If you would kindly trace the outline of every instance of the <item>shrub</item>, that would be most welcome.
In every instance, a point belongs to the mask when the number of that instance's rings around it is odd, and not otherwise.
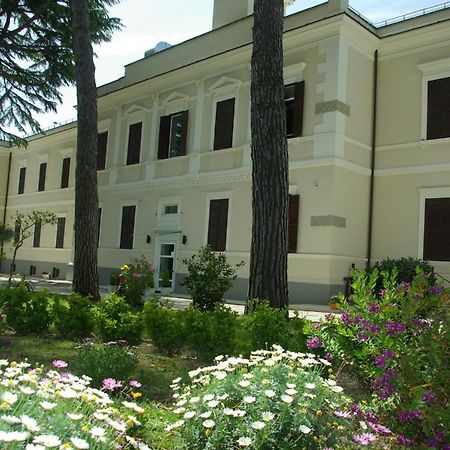
[[[187,267],[188,273],[181,285],[186,286],[195,306],[204,311],[212,311],[217,303],[222,303],[224,294],[232,285],[232,281],[237,278],[236,269],[245,263],[242,262],[233,267],[229,264],[225,255],[221,253],[215,253],[208,245],[200,249],[197,254],[188,259],[184,259],[183,262]]]
[[[105,392],[90,387],[86,377],[77,377],[68,373],[59,373],[54,370],[44,371],[42,367],[32,368],[29,363],[17,362],[0,361],[2,371],[0,377],[0,397],[2,401],[2,419],[0,423],[0,447],[9,449],[38,448],[88,448],[100,450],[140,448],[144,450],[150,448],[139,443],[136,437],[139,429],[137,419],[130,420],[131,416],[142,416],[144,409],[132,402],[115,403]]]
[[[98,304],[93,309],[94,327],[99,336],[104,342],[111,341],[125,340],[132,345],[139,344],[142,340],[142,319],[140,313],[133,313],[130,306],[122,297],[112,294],[112,295],[102,298]]]
[[[101,387],[104,379],[109,378],[113,378],[117,380],[125,380],[129,379],[131,374],[138,364],[138,357],[135,351],[127,346],[116,342],[108,343],[88,343],[81,346],[78,351],[74,369],[75,373],[80,375],[84,374],[92,378],[91,384],[96,387]]]
[[[120,287],[119,288],[119,294],[123,296],[128,303],[135,308],[141,308],[144,303],[144,294],[147,287],[154,287],[154,281],[153,277],[155,270],[144,256],[140,258],[135,258],[132,262],[121,267],[121,272],[119,278]]]
[[[173,309],[172,304],[168,302],[162,303],[158,303],[158,299],[150,299],[145,303],[143,312],[144,324],[155,347],[159,352],[164,353],[170,356],[177,354],[181,349],[185,343],[186,334],[182,316],[183,311]]]
[[[173,412],[180,418],[165,429],[180,433],[187,449],[231,449],[245,447],[256,449],[322,449],[326,447],[348,449],[365,439],[383,441],[383,437],[374,433],[360,434],[362,420],[347,398],[333,379],[321,378],[318,368],[320,361],[308,355],[285,351],[277,346],[272,350],[253,351],[249,359],[217,357],[215,365],[198,369],[190,372],[191,382],[184,386],[180,384],[180,378],[173,381],[175,403]],[[377,425],[378,430],[390,431]]]
[[[383,274],[383,292],[378,298],[373,288],[377,283],[378,274],[375,269],[369,276],[364,272],[353,272],[353,292],[351,305],[342,295],[339,302],[344,313],[339,317],[329,315],[308,342],[310,348],[324,348],[331,353],[341,362],[348,365],[359,378],[369,384],[372,390],[372,403],[389,418],[392,428],[401,433],[400,443],[405,442],[436,447],[450,437],[443,424],[450,422],[449,396],[450,386],[448,375],[450,367],[449,355],[449,291],[439,286],[431,286],[429,278],[420,272],[410,284],[397,284],[396,268]]]
[[[220,354],[226,354],[231,355],[235,353],[236,346],[236,342],[235,338],[238,325],[237,313],[225,306],[217,303],[214,311],[203,311],[194,306],[187,309],[183,314],[186,337],[186,344],[191,351],[195,352],[198,357],[204,360],[211,360],[216,356]]]
[[[1,294],[1,303],[3,311],[6,315],[8,325],[12,327],[18,334],[41,333],[48,331],[50,323],[49,304],[49,300],[47,291],[31,292],[25,288],[24,283],[19,283],[17,287],[9,287],[4,289]]]
[[[77,294],[73,294],[67,298],[54,296],[51,308],[52,321],[58,334],[68,338],[78,340],[88,336],[93,331],[92,300]]]

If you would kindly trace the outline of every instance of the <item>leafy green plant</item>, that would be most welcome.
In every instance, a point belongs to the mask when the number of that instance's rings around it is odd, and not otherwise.
[[[171,277],[169,271],[164,271],[162,275],[161,282],[161,287],[166,288],[172,287],[171,286]]]
[[[320,374],[321,361],[308,355],[286,351],[277,345],[272,350],[261,350],[253,352],[248,359],[239,357],[226,358],[218,356],[214,365],[190,371],[190,383],[182,384],[181,378],[175,379],[172,386],[174,390],[174,412],[180,418],[165,429],[180,434],[185,443],[185,449],[232,449],[244,447],[261,450],[280,449],[322,449],[326,448],[342,449],[357,448],[357,444],[367,438],[380,444],[386,439],[379,433],[365,433],[369,425],[352,408],[351,402],[334,379],[323,378]],[[387,433],[387,428],[377,426]]]
[[[186,334],[184,323],[182,319],[183,311],[173,309],[172,304],[168,302],[161,303],[157,298],[148,300],[144,306],[143,315],[144,321],[144,325],[154,345],[159,352],[166,354],[170,356],[178,353],[185,344]]]
[[[116,342],[108,343],[90,343],[84,344],[79,347],[73,369],[75,373],[82,375],[86,375],[92,378],[91,383],[94,387],[101,387],[104,379],[111,378],[118,380],[127,380],[137,366],[139,361],[138,356],[134,350],[127,346]]]
[[[204,311],[212,311],[217,303],[222,303],[224,294],[232,286],[232,282],[237,276],[236,269],[242,266],[245,262],[242,262],[233,267],[228,263],[226,256],[222,253],[215,253],[208,245],[199,249],[198,253],[190,258],[184,259],[183,262],[187,267],[188,273],[182,283],[182,285],[186,286],[195,306]]]
[[[7,319],[7,323],[19,334],[40,333],[47,332],[51,321],[49,310],[49,297],[47,291],[31,292],[26,288],[24,283],[20,283],[15,287],[9,286],[1,291],[0,298],[0,302],[3,312]]]
[[[113,293],[112,295],[102,298],[93,309],[94,327],[99,336],[104,342],[111,341],[125,340],[132,345],[139,344],[142,340],[142,327],[143,327],[141,314],[137,312],[132,312],[131,307],[123,298]]]
[[[53,324],[58,334],[63,337],[78,340],[87,337],[93,331],[92,302],[90,298],[82,296],[78,294],[73,294],[68,297],[54,296],[50,310]]]
[[[113,271],[110,276],[110,285],[114,286],[118,286],[120,282],[120,277],[119,273]]]

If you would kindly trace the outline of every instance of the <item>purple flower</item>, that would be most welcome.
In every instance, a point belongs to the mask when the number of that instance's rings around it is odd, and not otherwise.
[[[112,378],[107,378],[103,380],[102,385],[102,389],[111,390],[122,387],[122,383]]]
[[[377,439],[376,435],[375,435],[371,433],[365,433],[358,435],[354,435],[352,436],[354,441],[362,445],[368,445],[372,442],[373,442]]]
[[[397,443],[401,445],[408,446],[413,446],[415,443],[414,439],[410,439],[401,434],[399,434],[397,438]]]
[[[362,320],[361,321],[361,326],[366,329],[368,329],[371,325],[370,321],[366,320],[368,319],[364,319]]]
[[[138,381],[136,380],[130,380],[128,384],[132,387],[139,388],[143,385]]]
[[[431,286],[428,290],[428,293],[429,295],[440,294],[444,292],[444,288],[442,286],[436,285],[435,286]]]
[[[387,334],[390,336],[394,336],[399,333],[403,332],[406,330],[406,326],[404,324],[390,320],[391,321],[386,322],[385,326]]]
[[[429,439],[425,441],[425,445],[428,447],[433,448],[439,447],[439,441],[436,439]]]
[[[378,293],[378,294],[380,297],[384,297],[387,291],[385,290],[387,289],[381,289]]]
[[[342,322],[346,325],[348,325],[352,323],[352,321],[348,312],[343,312],[341,316]]]
[[[352,414],[350,412],[346,411],[333,411],[333,413],[336,417],[345,418],[343,419],[348,419],[352,417]]]
[[[374,303],[369,303],[368,307],[368,311],[371,313],[375,314],[378,313],[380,309],[378,305]]]
[[[374,363],[377,368],[384,368],[386,364],[386,358],[382,355],[377,355],[379,356],[374,357]]]
[[[419,293],[415,293],[413,296],[413,300],[416,301],[418,301],[422,298],[421,297]]]
[[[362,415],[360,414],[362,414],[360,409],[358,405],[354,403],[353,403],[350,408],[350,409],[355,415],[360,416]]]
[[[316,323],[312,326],[314,327],[312,328],[314,331],[320,329],[322,325],[320,324],[322,323]]]
[[[324,355],[324,359],[327,361],[331,363],[333,360],[333,355],[332,355],[329,353],[328,353]]]
[[[423,394],[422,399],[425,403],[430,404],[436,401],[436,397],[430,392],[426,390],[425,390]]]
[[[4,318],[1,314],[0,316],[0,321],[1,323],[4,319]]]
[[[381,330],[381,327],[378,325],[370,325],[368,329],[368,330],[372,335],[377,334],[379,334]]]
[[[8,348],[11,347],[12,343],[13,342],[9,339],[5,339],[2,341],[4,346]]]
[[[369,426],[376,432],[383,435],[387,436],[392,434],[392,431],[388,428],[380,424],[369,422]]]
[[[378,419],[375,417],[371,411],[368,411],[366,414],[366,420],[370,423],[378,423]]]
[[[368,340],[368,336],[362,332],[358,332],[357,335],[357,339],[361,341],[365,341]]]
[[[409,421],[416,419],[420,420],[423,416],[422,411],[418,410],[403,410],[398,412],[398,419],[399,423],[404,424]]]
[[[332,321],[334,318],[334,314],[329,313],[325,315],[325,320],[328,321]]]
[[[404,292],[409,292],[411,286],[409,282],[402,281],[400,284],[400,286],[406,291]]]
[[[307,344],[308,349],[312,349],[319,348],[323,346],[323,344],[320,338],[321,337],[315,336],[306,341],[306,346]]]
[[[53,366],[57,368],[64,368],[68,366],[68,363],[62,360],[53,360],[52,363]]]

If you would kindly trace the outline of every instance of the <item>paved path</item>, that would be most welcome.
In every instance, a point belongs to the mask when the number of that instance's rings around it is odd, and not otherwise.
[[[290,306],[290,317],[297,313],[302,318],[306,318],[312,321],[316,322],[323,318],[326,314],[333,312],[327,305],[303,304],[294,304]],[[63,280],[44,280],[41,278],[28,277],[27,279],[32,285],[35,290],[48,289],[51,293],[70,294],[72,291],[72,282]],[[193,302],[188,296],[175,295],[163,296],[162,298],[172,301],[175,308],[181,309],[186,308]],[[244,314],[245,302],[237,300],[230,300],[226,299],[226,304],[232,309],[240,314]],[[109,286],[100,286],[100,296],[108,295],[111,291]],[[7,284],[8,279],[8,275],[0,275],[0,288]],[[20,281],[20,278],[14,278],[14,281]]]

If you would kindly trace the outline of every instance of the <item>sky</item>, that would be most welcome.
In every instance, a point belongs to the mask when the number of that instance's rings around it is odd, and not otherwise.
[[[94,48],[97,57],[95,61],[97,86],[105,84],[123,76],[125,65],[143,57],[146,50],[152,49],[158,42],[163,41],[176,44],[211,30],[213,7],[214,0],[139,0],[122,0],[121,3],[110,8],[111,16],[120,17],[123,23],[123,31],[116,32],[110,42]],[[390,1],[370,0],[350,0],[349,5],[374,23],[418,10],[431,7],[440,4],[440,0],[394,0]],[[37,117],[43,128],[52,127],[57,123],[74,120],[76,116],[76,96],[74,87],[62,88],[63,101],[56,113],[47,113]],[[324,2],[324,0],[297,0],[287,9],[287,14],[291,14],[307,8]]]

